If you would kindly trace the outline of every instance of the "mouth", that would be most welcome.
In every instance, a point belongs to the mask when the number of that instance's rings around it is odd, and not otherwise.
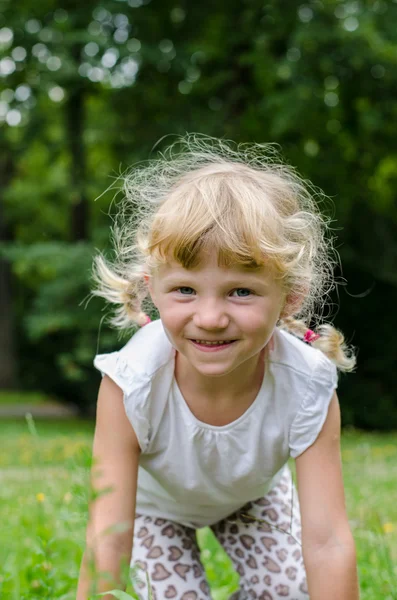
[[[190,339],[190,340],[194,346],[201,349],[206,351],[215,350],[220,350],[225,349],[229,347],[238,340],[218,340],[214,341],[204,340]]]

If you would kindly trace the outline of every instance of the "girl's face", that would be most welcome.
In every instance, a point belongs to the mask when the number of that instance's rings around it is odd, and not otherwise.
[[[230,268],[218,267],[216,254],[213,259],[204,261],[197,267],[187,270],[177,263],[172,261],[160,267],[149,283],[149,287],[152,299],[159,311],[164,328],[170,341],[177,351],[182,354],[193,367],[204,376],[216,377],[226,375],[259,354],[269,341],[271,337],[285,302],[285,296],[280,283],[276,281],[266,268],[262,267],[254,271],[240,266]],[[209,342],[228,342],[210,346]]]

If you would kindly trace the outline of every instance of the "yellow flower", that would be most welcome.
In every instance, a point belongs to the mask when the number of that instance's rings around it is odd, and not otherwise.
[[[70,492],[66,492],[63,499],[66,504],[69,504],[71,502],[72,498],[72,494]]]
[[[40,503],[42,503],[45,499],[45,495],[42,493],[37,493],[36,496],[37,501]]]
[[[393,532],[395,528],[393,523],[389,522],[383,524],[383,530],[386,534],[389,533]]]
[[[373,447],[372,450],[373,455],[379,457],[386,458],[395,456],[396,452],[396,447],[389,444],[384,446],[378,447]]]

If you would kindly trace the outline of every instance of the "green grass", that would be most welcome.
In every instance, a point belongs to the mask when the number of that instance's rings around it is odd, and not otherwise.
[[[56,401],[55,399],[45,395],[39,392],[15,391],[0,391],[0,405],[30,404],[33,405],[42,405],[47,403]]]
[[[9,600],[74,600],[84,541],[88,495],[88,482],[93,426],[90,422],[28,422],[0,421],[1,448],[0,453],[0,597]],[[342,450],[348,514],[356,544],[362,600],[397,600],[397,506],[395,493],[397,476],[397,446],[394,435],[376,435],[351,431],[343,433]],[[225,555],[207,528],[199,532],[199,541],[214,600],[225,600],[236,587],[238,579]]]

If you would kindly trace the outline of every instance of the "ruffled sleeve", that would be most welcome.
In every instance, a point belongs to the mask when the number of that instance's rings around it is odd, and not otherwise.
[[[111,352],[113,353],[97,355],[94,360],[94,366],[101,372],[102,376],[107,375],[123,390],[125,411],[137,437],[142,453],[147,449],[150,439],[150,422],[148,414],[148,399],[150,392],[150,378],[145,374],[133,371],[131,367],[120,352]]]
[[[336,366],[323,354],[319,352],[318,359],[311,378],[307,384],[306,393],[303,394],[303,400],[295,416],[290,429],[289,444],[291,457],[296,458],[315,442],[323,426],[327,416],[329,405],[338,382]]]

